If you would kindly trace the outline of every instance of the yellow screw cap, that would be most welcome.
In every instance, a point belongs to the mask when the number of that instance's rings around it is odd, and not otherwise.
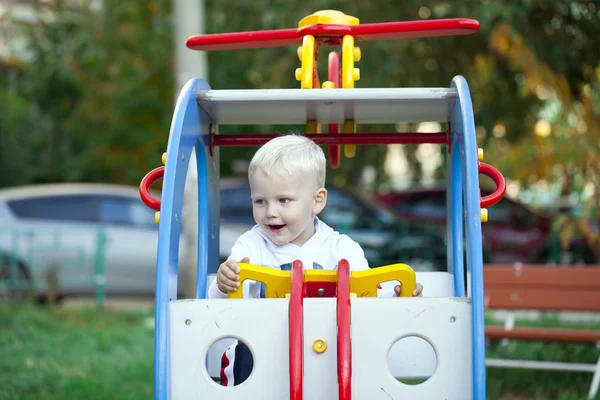
[[[297,54],[300,61],[302,61],[303,46],[299,46],[297,50]]]
[[[167,154],[165,151],[162,155],[161,160],[163,165],[166,164],[166,160]]]
[[[159,211],[155,213],[155,223],[158,225],[160,221],[160,213]]]
[[[353,73],[353,80],[356,81],[360,80],[360,69],[358,68],[354,68]]]
[[[316,339],[313,344],[313,348],[316,353],[322,353],[326,350],[327,346],[327,344],[324,340],[320,339]]]
[[[354,47],[353,52],[354,61],[357,62],[359,62],[361,58],[361,51],[359,47]]]
[[[323,10],[315,12],[311,15],[304,17],[298,24],[298,28],[314,25],[321,24],[333,24],[350,26],[351,25],[359,25],[359,19],[353,16],[347,15],[342,12],[335,10]]]
[[[484,208],[482,208],[481,211],[481,221],[483,222],[487,222],[488,220],[488,210]]]
[[[484,156],[483,154],[483,150],[482,148],[478,148],[478,159],[479,161],[483,161]]]
[[[295,79],[298,81],[300,81],[302,77],[302,70],[301,68],[297,68],[295,71]]]
[[[331,89],[335,88],[335,86],[333,82],[331,81],[326,81],[322,83],[322,88],[325,89]]]

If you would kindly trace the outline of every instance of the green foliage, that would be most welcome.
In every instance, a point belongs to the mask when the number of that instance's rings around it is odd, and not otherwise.
[[[0,77],[0,104],[3,110],[0,120],[1,153],[0,168],[14,172],[0,176],[0,186],[45,182],[70,181],[103,181],[134,184],[147,171],[149,159],[159,158],[167,142],[169,126],[172,115],[173,81],[171,65],[172,53],[172,28],[170,18],[170,1],[163,0],[152,3],[105,1],[101,11],[56,8],[51,19],[41,19],[34,24],[17,26],[28,39],[26,52],[28,61],[19,68],[4,66]]]

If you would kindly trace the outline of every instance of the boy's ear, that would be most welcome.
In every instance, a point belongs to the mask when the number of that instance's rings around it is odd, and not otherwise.
[[[327,200],[327,190],[324,188],[320,188],[315,192],[314,197],[314,203],[313,212],[316,216],[318,214],[322,211],[326,204]]]

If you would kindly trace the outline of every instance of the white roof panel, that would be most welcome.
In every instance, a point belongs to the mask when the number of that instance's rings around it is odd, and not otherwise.
[[[264,89],[240,90],[218,90],[198,91],[197,98],[199,105],[219,124],[251,125],[256,124],[302,124],[309,120],[317,120],[321,123],[337,123],[353,119],[359,124],[393,123],[406,122],[446,122],[457,95],[456,90],[447,88],[360,88],[358,89]]]

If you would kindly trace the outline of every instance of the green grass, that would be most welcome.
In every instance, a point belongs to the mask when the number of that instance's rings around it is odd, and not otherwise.
[[[525,400],[586,400],[592,378],[592,373],[518,369],[488,368],[486,374],[488,399]],[[486,351],[487,357],[547,361],[589,363],[596,363],[600,354],[599,350],[592,344],[558,343],[514,341],[509,341],[507,345],[502,346],[500,341],[492,341]],[[515,326],[555,327],[579,329],[600,329],[600,323],[579,323],[567,322],[559,320],[556,314],[549,314],[543,316],[540,320],[532,321],[517,321]],[[486,324],[497,325],[502,323],[486,317]],[[595,397],[600,400],[600,395]]]
[[[152,316],[149,311],[131,311],[125,312],[97,311],[93,309],[61,309],[51,310],[41,306],[0,306],[0,399],[152,399],[153,389],[153,329],[147,325],[148,318]]]
[[[153,310],[127,311],[98,310],[91,308],[64,308],[54,309],[36,305],[0,306],[0,400],[25,399],[148,399],[153,397],[153,330],[150,324],[153,316]],[[593,374],[490,368],[487,372],[487,391],[489,400],[585,400]],[[595,363],[600,351],[593,345],[548,343],[532,343],[512,341],[506,346],[500,346],[497,340],[487,350],[488,356],[560,361],[586,362]],[[519,322],[518,325],[555,326],[600,329],[600,323],[583,325],[565,323],[550,315],[537,322]],[[487,323],[493,324],[498,322],[488,319]]]

